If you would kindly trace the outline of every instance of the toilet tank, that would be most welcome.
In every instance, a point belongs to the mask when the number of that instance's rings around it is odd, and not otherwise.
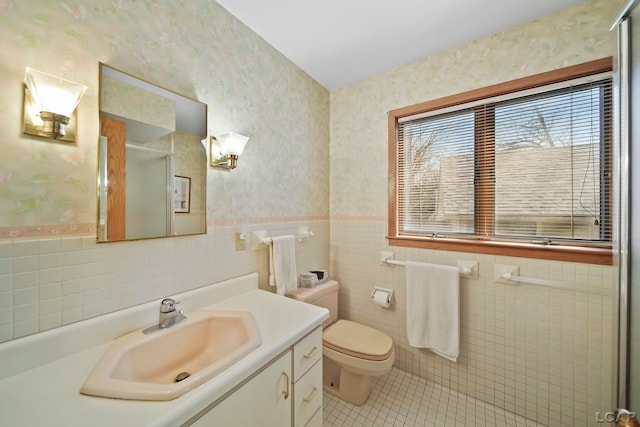
[[[338,312],[338,294],[339,286],[337,281],[333,280],[328,280],[328,281],[313,288],[305,288],[301,287],[286,294],[286,296],[311,304],[322,307],[327,308],[330,314],[328,319],[323,322],[323,328],[325,328],[337,320]]]

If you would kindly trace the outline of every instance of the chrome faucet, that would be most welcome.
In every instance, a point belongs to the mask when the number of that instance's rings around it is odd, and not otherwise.
[[[171,298],[166,298],[161,301],[158,324],[149,327],[143,330],[143,333],[149,334],[159,330],[168,328],[186,319],[183,309],[177,310],[175,306],[180,303]]]

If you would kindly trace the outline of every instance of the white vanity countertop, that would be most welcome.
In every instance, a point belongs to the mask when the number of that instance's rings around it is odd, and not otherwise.
[[[189,419],[322,323],[328,316],[327,310],[257,289],[251,289],[206,307],[250,311],[255,318],[261,334],[262,342],[261,346],[226,370],[202,385],[171,401],[142,401],[122,400],[80,395],[79,390],[85,379],[110,345],[111,341],[80,351],[0,380],[0,424],[4,426],[62,426],[66,427],[83,426],[177,426]],[[0,348],[0,363],[5,363],[4,356]],[[188,317],[188,307],[184,309]],[[40,350],[46,353],[47,347]]]

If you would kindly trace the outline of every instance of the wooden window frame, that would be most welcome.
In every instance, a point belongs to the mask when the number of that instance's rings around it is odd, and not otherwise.
[[[387,238],[390,245],[395,246],[488,254],[561,261],[578,262],[605,265],[613,265],[613,245],[593,245],[574,243],[566,243],[550,245],[542,245],[517,241],[486,239],[482,238],[477,225],[475,237],[467,239],[463,238],[414,236],[399,235],[398,231],[399,181],[397,161],[398,147],[396,138],[399,120],[406,117],[520,91],[536,88],[601,73],[612,71],[613,61],[612,56],[592,61],[506,82],[401,108],[388,112],[388,150],[389,168],[388,199],[389,203],[388,232]],[[479,212],[476,207],[475,220],[488,212]],[[612,191],[608,190],[611,209],[614,203],[611,197]],[[484,185],[481,181],[477,191],[482,191]]]

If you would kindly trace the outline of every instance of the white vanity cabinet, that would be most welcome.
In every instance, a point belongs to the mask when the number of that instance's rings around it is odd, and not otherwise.
[[[183,426],[211,427],[241,427],[254,426],[277,427],[292,427],[291,416],[292,386],[291,378],[292,352],[289,350],[247,382],[195,421],[186,422]]]
[[[182,426],[213,427],[246,427],[251,426],[270,427],[311,427],[322,426],[322,329],[319,327],[290,347],[288,351],[273,361],[217,404],[203,411],[205,415],[198,415]]]

